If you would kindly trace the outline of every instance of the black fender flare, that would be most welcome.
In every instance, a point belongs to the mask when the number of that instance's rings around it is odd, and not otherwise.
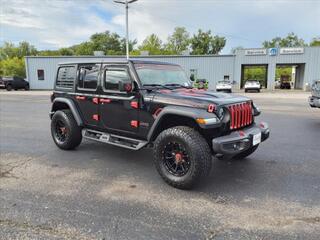
[[[59,103],[63,103],[67,104],[73,115],[78,125],[79,126],[83,126],[83,122],[79,112],[74,102],[70,99],[58,97],[53,100],[52,106],[50,114],[50,117],[51,119],[55,111],[54,112],[54,108],[55,104]]]
[[[215,124],[209,126],[209,125],[198,124],[196,121],[197,118],[205,118],[203,119],[212,118],[217,117],[214,113],[210,113],[203,109],[199,109],[190,107],[178,106],[166,106],[168,107],[164,107],[156,118],[149,131],[147,137],[148,141],[152,140],[153,135],[160,123],[163,118],[167,115],[174,115],[178,116],[187,117],[193,119],[199,127],[204,128],[208,128],[217,127],[221,125],[220,121]]]

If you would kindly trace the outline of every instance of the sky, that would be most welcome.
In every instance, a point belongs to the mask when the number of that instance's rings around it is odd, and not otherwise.
[[[320,0],[139,0],[129,5],[129,23],[130,39],[137,39],[139,44],[150,34],[155,33],[165,42],[176,26],[184,26],[192,35],[200,28],[204,30],[210,30],[214,34],[227,37],[227,44],[221,53],[228,54],[233,47],[241,46],[247,48],[261,47],[261,43],[265,40],[269,40],[277,36],[284,37],[290,32],[294,32],[308,43],[314,37],[320,37]],[[122,36],[125,36],[125,10],[123,5],[115,3],[111,0],[0,0],[0,44],[6,41],[17,43],[24,40],[29,42],[39,50],[66,47],[88,40],[93,33],[107,31],[116,32]]]

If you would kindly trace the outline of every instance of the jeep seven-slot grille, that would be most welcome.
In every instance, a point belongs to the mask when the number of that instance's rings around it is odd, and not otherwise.
[[[236,104],[232,105],[228,106],[228,107],[230,114],[230,129],[232,130],[241,128],[247,126],[251,124],[253,120],[252,113],[252,107],[251,102],[247,102],[245,103]]]

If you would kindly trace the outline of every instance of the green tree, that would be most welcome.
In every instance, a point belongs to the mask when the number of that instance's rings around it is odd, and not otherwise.
[[[166,45],[165,46],[165,50],[173,54],[181,54],[184,52],[183,51],[187,50],[190,44],[190,36],[189,34],[184,27],[176,27],[172,35],[168,37],[168,41]]]
[[[196,35],[195,33],[191,39],[191,46],[192,52],[190,53],[194,55],[209,54],[217,54],[222,50],[226,43],[226,39],[217,35],[213,36],[212,35],[210,30],[206,32],[203,32],[200,28],[197,33]]]
[[[38,55],[41,56],[60,56],[60,54],[59,50],[42,50],[38,52]]]
[[[74,52],[72,48],[60,48],[58,52],[59,52],[59,55],[66,56],[70,56],[74,55]]]
[[[17,47],[14,43],[5,42],[4,44],[0,49],[0,59],[4,59],[16,57],[21,58],[25,56],[30,56],[37,55],[38,51],[37,50],[34,46],[29,43],[25,41],[23,41],[19,43]]]
[[[146,38],[139,47],[139,51],[148,51],[150,55],[161,55],[162,53],[162,42],[159,37],[155,34],[152,34]]]
[[[121,54],[124,54],[122,55],[126,54],[126,39],[124,38],[122,38],[120,42],[121,46]],[[132,40],[129,40],[129,52],[130,52],[134,50],[134,46],[137,44],[137,40],[135,38],[134,40],[130,41]]]
[[[269,41],[265,41],[261,44],[264,48],[283,47],[301,47],[306,46],[306,44],[303,39],[299,38],[297,35],[292,32],[293,33],[289,33],[286,37],[282,38],[280,37],[276,37]]]
[[[18,56],[18,52],[19,52],[18,48],[12,43],[8,42],[4,42],[3,46],[0,49],[0,57],[1,61],[3,59],[11,58],[17,56]]]
[[[83,55],[81,56],[89,55],[93,55],[94,48],[92,43],[90,42],[84,42],[78,45],[75,45],[71,47],[73,50],[76,56],[77,55],[79,56]]]
[[[25,41],[23,41],[19,43],[18,48],[18,54],[17,56],[21,58],[22,57],[29,56],[33,56],[37,55],[38,51],[37,50],[34,46],[29,43]]]
[[[316,37],[318,38],[313,38],[311,42],[310,41],[310,46],[320,46],[320,37]]]
[[[237,50],[241,50],[245,48],[241,46],[238,46],[231,49],[231,54],[235,54]]]
[[[25,62],[23,58],[14,57],[12,58],[8,58],[4,60],[1,60],[1,62],[0,67],[1,65],[1,69],[0,71],[3,76],[19,76],[24,78],[26,76],[25,69]]]
[[[90,38],[90,40],[92,44],[93,51],[102,51],[107,55],[113,55],[122,54],[121,44],[121,40],[120,36],[116,33],[111,33],[108,31],[104,31],[106,32],[93,34]]]

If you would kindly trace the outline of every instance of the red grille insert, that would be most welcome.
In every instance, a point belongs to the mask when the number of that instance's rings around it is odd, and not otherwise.
[[[232,130],[241,128],[251,124],[253,119],[252,116],[252,109],[251,102],[247,102],[245,103],[235,104],[228,107],[230,114],[230,129]]]

